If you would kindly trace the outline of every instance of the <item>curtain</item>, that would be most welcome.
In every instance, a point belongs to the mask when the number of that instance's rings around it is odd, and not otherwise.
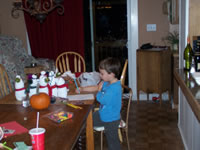
[[[32,55],[37,58],[48,58],[56,60],[57,56],[63,52],[68,51],[74,51],[80,53],[84,58],[84,31],[83,4],[83,0],[64,0],[62,4],[64,5],[64,14],[61,16],[57,14],[57,10],[56,9],[49,13],[46,18],[44,22],[42,23],[35,19],[36,18],[25,12],[24,15],[31,48],[32,52]]]

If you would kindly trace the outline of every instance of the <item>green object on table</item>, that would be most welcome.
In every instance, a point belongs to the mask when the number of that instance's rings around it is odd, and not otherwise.
[[[5,142],[2,144],[3,148],[4,148],[8,150],[13,150],[13,149],[7,146],[6,147],[6,142]]]
[[[15,142],[13,143],[17,149],[22,150],[28,150],[28,146],[23,142]]]

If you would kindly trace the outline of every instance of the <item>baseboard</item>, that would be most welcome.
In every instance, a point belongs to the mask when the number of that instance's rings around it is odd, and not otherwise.
[[[147,100],[147,94],[142,92],[140,92],[139,100],[140,98],[141,102],[143,100]],[[167,92],[166,92],[162,94],[162,100],[165,101],[169,100],[169,97]],[[151,93],[153,94],[149,94],[149,100],[152,100],[153,97],[159,97],[159,94],[157,93]]]

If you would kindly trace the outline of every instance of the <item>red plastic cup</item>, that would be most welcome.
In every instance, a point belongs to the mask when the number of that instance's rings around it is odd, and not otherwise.
[[[44,136],[45,137],[44,135],[46,130],[43,128],[34,128],[29,130],[29,134],[31,135],[31,139],[33,150],[43,150],[45,149],[44,138],[45,140]]]

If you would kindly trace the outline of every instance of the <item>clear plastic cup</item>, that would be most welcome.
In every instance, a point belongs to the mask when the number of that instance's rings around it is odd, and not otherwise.
[[[31,139],[33,150],[44,150],[45,148],[45,137],[44,135],[46,130],[43,128],[34,128],[29,130],[29,134],[31,135]]]
[[[0,126],[0,142],[1,140],[4,136],[4,133],[2,128]]]

